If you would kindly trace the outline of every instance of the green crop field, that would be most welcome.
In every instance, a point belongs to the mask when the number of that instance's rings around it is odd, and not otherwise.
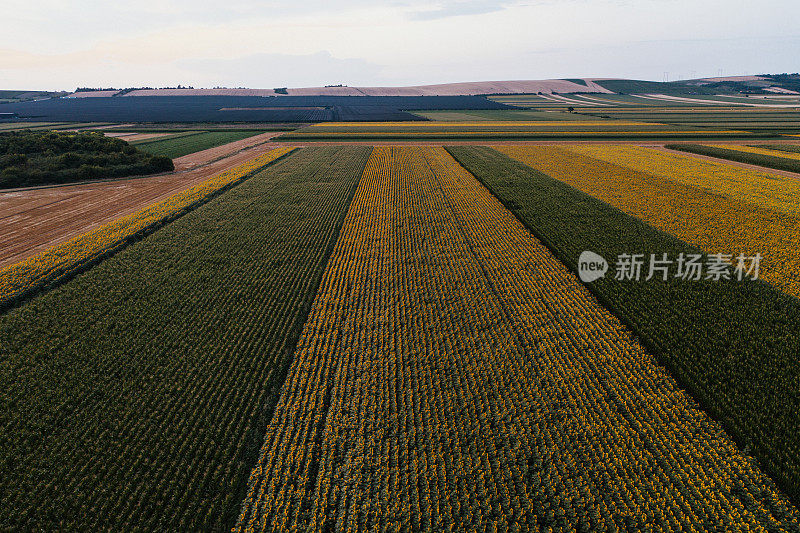
[[[3,436],[0,440],[2,499],[0,523],[5,530],[203,531],[229,529],[238,513],[244,490],[296,341],[369,152],[368,148],[311,148],[288,157],[69,282],[0,316],[0,372]]]
[[[247,138],[264,132],[254,131],[216,132],[197,132],[192,134],[180,135],[166,139],[160,139],[148,140],[136,143],[138,148],[150,154],[166,156],[173,159],[189,154]]]
[[[800,265],[791,247],[798,237],[800,183],[794,177],[698,159],[690,154],[642,146],[583,143],[493,146],[315,146],[276,149],[197,186],[198,192],[169,198],[124,224],[114,223],[30,259],[43,270],[37,278],[22,263],[0,271],[0,289],[17,294],[0,310],[1,529],[13,531],[273,531],[470,530],[487,524],[503,529],[558,531],[716,529],[797,531],[800,484],[800,397],[796,393],[800,322]],[[763,277],[624,279],[611,275],[583,282],[577,261],[586,249],[612,261],[622,255],[691,257],[708,264],[717,252],[762,251]],[[561,121],[418,122],[401,125],[416,136],[432,128],[535,128],[637,126],[613,119],[565,124]],[[325,129],[396,131],[396,124],[320,124]],[[157,142],[193,142],[200,132]],[[70,250],[79,253],[74,264],[63,260]],[[623,510],[605,501],[628,502]]]

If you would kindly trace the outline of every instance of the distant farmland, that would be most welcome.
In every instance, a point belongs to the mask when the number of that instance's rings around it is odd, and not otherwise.
[[[335,121],[419,121],[425,119],[406,111],[413,110],[482,109],[508,109],[506,105],[486,98],[469,96],[425,97],[250,97],[228,96],[147,96],[149,97],[55,99],[0,105],[0,113],[14,113],[22,120],[74,122],[84,121],[133,122],[308,122]]]

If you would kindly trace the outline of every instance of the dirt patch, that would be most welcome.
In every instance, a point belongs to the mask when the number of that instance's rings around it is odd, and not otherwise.
[[[274,148],[274,144],[263,143],[256,146],[244,147],[238,146],[232,149],[219,151],[224,158],[213,161],[207,159],[205,164],[199,163],[191,170],[155,176],[33,189],[20,189],[0,193],[0,224],[3,228],[3,238],[0,242],[0,267],[15,263],[59,243],[96,228],[117,218],[137,211],[242,163]]]

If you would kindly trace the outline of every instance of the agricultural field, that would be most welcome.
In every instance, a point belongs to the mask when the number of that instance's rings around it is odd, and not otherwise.
[[[220,530],[234,522],[289,360],[369,152],[369,148],[333,148],[305,149],[278,162],[227,192],[102,262],[84,274],[0,316],[1,399],[3,432],[0,523],[5,530],[128,530],[193,531]]]
[[[118,219],[146,209],[190,188],[201,184],[249,163],[253,159],[274,151],[275,145],[265,142],[271,134],[264,134],[174,159],[175,172],[127,179],[97,180],[54,187],[19,189],[12,191],[0,191],[0,217],[4,230],[4,238],[0,240],[0,268],[18,263],[58,245],[92,231]]]
[[[511,121],[551,121],[562,120],[566,121],[587,120],[593,120],[593,117],[571,113],[564,110],[548,111],[520,110],[461,110],[457,111],[419,111],[414,113],[429,120],[439,122]]]
[[[561,114],[572,107],[572,116],[581,115],[589,118],[627,120],[666,124],[679,125],[695,129],[732,129],[774,135],[800,133],[800,99],[794,98],[779,99],[775,98],[740,97],[712,95],[671,97],[649,94],[583,94],[545,95],[514,95],[489,97],[494,101],[535,113]]]
[[[0,533],[800,533],[800,74],[797,69],[799,2],[693,4],[689,2],[408,0],[333,2],[37,2],[9,0],[0,23],[0,227]]]
[[[634,330],[637,336],[716,417],[796,496],[800,488],[800,442],[796,382],[800,369],[796,358],[800,318],[797,245],[799,239],[796,209],[789,202],[789,193],[783,193],[767,176],[730,169],[731,177],[714,191],[705,193],[705,183],[686,183],[695,173],[678,174],[676,164],[660,165],[646,157],[635,157],[634,148],[584,147],[575,150],[550,147],[514,147],[497,151],[490,149],[451,148],[460,163],[482,180],[574,271],[581,250],[593,250],[604,257],[616,257],[622,253],[654,253],[711,255],[727,249],[733,254],[764,250],[773,257],[764,268],[762,281],[746,284],[729,281],[718,282],[705,278],[689,284],[673,278],[666,282],[632,284],[613,278],[603,278],[591,286],[596,295]],[[710,182],[713,165],[698,161]]]
[[[524,140],[562,140],[566,139],[585,140],[633,139],[648,140],[692,139],[723,139],[776,138],[770,134],[759,134],[738,130],[707,128],[694,128],[686,126],[651,122],[598,118],[591,120],[581,116],[578,120],[564,120],[560,115],[556,121],[542,120],[525,121],[519,120],[436,121],[408,123],[372,122],[350,123],[345,122],[313,124],[284,134],[275,139],[282,141],[363,141],[370,142],[408,140],[442,141],[447,140],[481,141]]]
[[[0,525],[9,530],[192,530],[276,531],[493,529],[519,531],[761,530],[800,531],[800,441],[798,259],[800,181],[787,176],[700,160],[687,153],[634,146],[572,144],[553,146],[365,146],[255,147],[236,156],[238,164],[166,199],[0,270],[0,346],[3,436]],[[759,279],[673,279],[640,283],[608,276],[589,283],[579,277],[578,256],[585,249],[611,259],[625,252],[696,256],[708,262],[714,253],[763,252]],[[200,134],[159,141],[189,141]]]
[[[800,154],[756,146],[710,145],[684,144],[666,144],[666,148],[739,162],[754,165],[793,172],[800,172]]]
[[[798,516],[768,480],[711,419],[690,400],[654,358],[500,202],[442,148],[376,148],[368,162],[303,333],[272,421],[235,531],[336,530],[465,530],[478,525],[497,530],[547,530],[675,529],[705,524],[725,529],[771,525],[796,528]],[[470,168],[473,148],[460,148],[456,153]],[[755,496],[768,506],[756,508],[747,503]]]
[[[0,113],[14,113],[22,120],[30,120],[34,117],[40,120],[72,122],[85,121],[168,123],[178,122],[193,123],[306,123],[326,121],[362,121],[366,120],[405,121],[424,120],[407,110],[506,109],[504,104],[477,96],[291,96],[273,97],[251,96],[127,96],[123,97],[63,98],[18,103],[0,104]]]
[[[258,135],[264,132],[258,131],[234,132],[217,131],[213,132],[189,132],[163,139],[155,138],[132,142],[139,149],[153,155],[165,156],[174,159],[193,153],[223,145]]]
[[[0,504],[0,529],[12,531],[699,531],[800,531],[800,143],[800,108],[781,108],[793,99],[719,94],[701,83],[695,93],[641,93],[556,93],[458,97],[246,96],[149,96],[127,94],[17,104],[44,110],[40,119],[0,123],[1,128],[82,130],[67,134],[32,131],[0,134],[82,137],[173,162],[174,172],[0,192]],[[553,80],[586,87],[656,88],[635,80]]]
[[[113,124],[102,122],[36,122],[31,121],[27,122],[0,122],[0,132],[26,130],[36,131],[51,130],[63,130],[90,129],[110,126]]]

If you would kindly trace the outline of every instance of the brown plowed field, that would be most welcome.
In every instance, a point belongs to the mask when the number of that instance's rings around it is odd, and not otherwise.
[[[2,230],[0,241],[0,268],[15,263],[38,252],[173,195],[212,176],[234,167],[275,147],[272,143],[264,143],[269,137],[260,136],[262,144],[256,146],[242,145],[240,141],[187,156],[176,161],[190,159],[183,166],[191,164],[194,169],[147,177],[81,183],[72,185],[11,190],[0,193],[0,226]]]

